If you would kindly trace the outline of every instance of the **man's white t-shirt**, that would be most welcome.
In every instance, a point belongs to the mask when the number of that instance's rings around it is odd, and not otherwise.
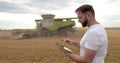
[[[84,48],[88,48],[88,49],[97,51],[97,52],[94,58],[92,63],[104,63],[104,59],[107,53],[107,49],[108,41],[107,35],[105,30],[104,27],[99,24],[95,24],[93,25],[90,27],[89,27],[87,31],[83,37],[80,42],[80,56],[83,56],[84,54]]]

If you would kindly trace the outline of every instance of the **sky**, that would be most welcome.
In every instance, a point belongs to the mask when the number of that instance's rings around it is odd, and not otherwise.
[[[36,27],[35,19],[42,19],[41,15],[44,14],[52,14],[56,15],[55,18],[62,18],[73,17],[77,17],[75,11],[75,9],[84,4],[88,4],[92,5],[95,11],[95,15],[96,19],[99,23],[105,27],[118,27],[116,28],[120,27],[120,0],[0,0],[0,29],[35,29]],[[76,19],[75,23],[76,21],[76,27],[81,27],[81,25]]]

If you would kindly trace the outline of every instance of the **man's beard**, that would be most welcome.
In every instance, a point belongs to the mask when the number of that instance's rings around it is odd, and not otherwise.
[[[82,27],[86,27],[88,24],[88,20],[86,18],[85,20],[82,24]]]

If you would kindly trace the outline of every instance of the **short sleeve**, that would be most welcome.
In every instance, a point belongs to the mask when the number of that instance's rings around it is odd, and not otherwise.
[[[87,36],[86,38],[85,47],[92,50],[97,50],[99,47],[101,43],[100,42],[100,38],[97,32],[95,31],[90,31]]]

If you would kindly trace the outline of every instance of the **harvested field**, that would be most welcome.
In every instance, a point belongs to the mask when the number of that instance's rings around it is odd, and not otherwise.
[[[61,42],[61,44],[62,44],[71,49],[74,53],[79,54],[79,48],[72,46],[69,45],[60,41],[61,37],[41,37],[29,39],[15,40],[10,40],[9,38],[11,35],[9,31],[1,31],[0,34],[0,63],[76,63],[74,62],[70,59],[62,52],[57,48],[56,43],[57,42]],[[106,59],[105,58],[105,63],[120,63],[120,39],[119,41],[120,37],[120,29],[107,29],[107,30],[109,41],[108,53]],[[73,34],[70,33],[69,37],[65,37],[68,38],[69,38],[79,41],[85,32],[86,29],[77,29],[77,31]]]

